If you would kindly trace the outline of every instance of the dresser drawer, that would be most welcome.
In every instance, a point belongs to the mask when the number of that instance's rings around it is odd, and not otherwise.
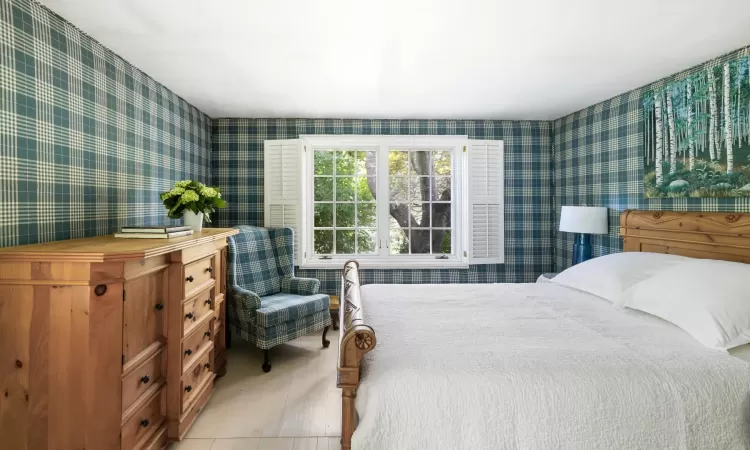
[[[165,375],[165,354],[163,347],[159,351],[123,378],[122,383],[122,409],[123,413],[142,395],[153,385],[163,382]]]
[[[226,307],[226,302],[224,299],[223,295],[220,295],[219,298],[215,299],[212,304],[213,311],[216,318],[220,320],[223,318],[223,312]]]
[[[200,322],[202,318],[209,314],[213,314],[213,289],[209,288],[188,300],[183,303],[183,335],[189,334],[193,329]]]
[[[196,399],[186,412],[182,413],[176,427],[174,429],[171,421],[169,426],[170,436],[177,436],[173,439],[182,439],[188,430],[209,400],[213,390],[214,382],[209,382],[204,385],[196,395]]]
[[[167,428],[165,424],[150,437],[138,450],[163,450],[168,443]],[[123,448],[122,450],[127,450]]]
[[[166,390],[162,388],[127,420],[122,426],[121,433],[121,448],[124,450],[134,449],[139,447],[143,447],[148,440],[160,427],[164,423],[166,415],[165,404],[166,406],[165,398]]]
[[[204,353],[186,372],[183,376],[181,383],[181,403],[183,412],[187,410],[192,401],[208,378],[213,378],[213,351],[209,351]]]
[[[190,367],[191,367],[200,355],[202,350],[207,346],[212,344],[212,340],[211,325],[212,319],[208,320],[205,320],[194,329],[191,334],[183,340],[182,347],[182,369],[183,373]]]
[[[196,294],[196,290],[203,288],[208,281],[214,279],[215,275],[215,256],[213,255],[189,264],[184,267],[185,282],[184,283],[184,292],[186,298]]]

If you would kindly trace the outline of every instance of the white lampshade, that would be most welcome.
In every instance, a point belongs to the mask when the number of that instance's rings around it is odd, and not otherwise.
[[[607,207],[571,206],[562,206],[559,230],[565,232],[569,232],[589,234],[608,234],[608,222]]]

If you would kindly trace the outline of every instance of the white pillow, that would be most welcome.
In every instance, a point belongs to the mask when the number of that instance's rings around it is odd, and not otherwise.
[[[741,263],[712,260],[694,260],[666,270],[635,285],[625,293],[619,305],[643,311],[668,321],[680,327],[705,346],[724,350],[750,343],[750,290],[747,285],[750,280],[750,265]]]
[[[612,302],[617,302],[627,289],[639,282],[644,280],[669,267],[692,260],[691,258],[675,255],[641,252],[627,252],[607,255],[589,260],[571,267],[554,277],[551,282],[567,286],[596,295]]]

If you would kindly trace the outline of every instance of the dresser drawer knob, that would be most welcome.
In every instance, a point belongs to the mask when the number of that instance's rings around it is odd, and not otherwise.
[[[192,387],[191,385],[187,385],[184,389],[188,393],[192,391]]]
[[[150,423],[149,419],[142,419],[140,423],[141,427],[146,428],[150,425]]]
[[[209,337],[211,336],[211,332],[210,331],[206,331],[204,334],[205,337]]]
[[[159,303],[154,306],[154,308],[159,311],[160,311],[164,309],[164,305],[163,303]]]
[[[190,355],[192,355],[193,351],[190,349],[186,349],[184,353],[189,356]]]
[[[185,317],[188,319],[193,319],[194,317],[194,316],[193,312],[190,312],[185,315]]]
[[[209,267],[205,269],[205,272],[211,273],[213,272],[213,268],[209,266]]]
[[[141,378],[141,382],[144,384],[146,384],[150,382],[150,376],[148,375],[146,375]]]
[[[212,300],[210,298],[206,300],[205,303],[205,304],[210,305],[212,304]]]
[[[192,276],[188,276],[186,279],[186,281],[191,282],[195,281],[194,280],[193,276],[191,275]]]
[[[104,295],[107,291],[107,286],[105,285],[97,285],[94,290],[94,292],[96,296],[100,296]]]
[[[211,367],[210,363],[205,363],[204,366],[206,369],[210,369]]]

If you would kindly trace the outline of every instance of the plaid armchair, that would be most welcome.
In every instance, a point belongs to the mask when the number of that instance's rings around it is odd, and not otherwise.
[[[323,329],[322,343],[325,349],[329,344],[326,335],[331,323],[329,308],[329,295],[319,293],[320,282],[315,279],[295,277],[293,261],[294,246],[292,228],[262,228],[251,226],[237,226],[239,234],[229,237],[228,256],[227,318],[229,327],[237,335],[264,350],[263,372],[270,372],[269,349],[314,331]]]

